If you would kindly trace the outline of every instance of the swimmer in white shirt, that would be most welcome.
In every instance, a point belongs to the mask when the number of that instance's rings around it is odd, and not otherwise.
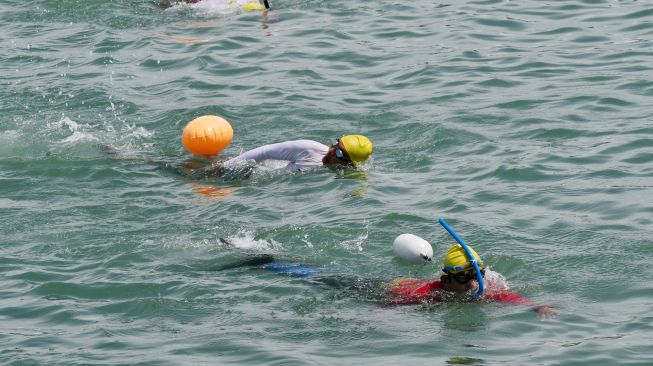
[[[312,140],[295,140],[266,145],[250,150],[221,164],[221,168],[231,168],[243,165],[249,162],[261,163],[267,160],[273,160],[287,162],[281,169],[292,172],[303,171],[322,166],[351,166],[356,167],[367,160],[373,151],[373,144],[368,138],[362,135],[347,135],[332,141],[331,147]]]
[[[263,0],[262,3],[257,0],[223,0],[225,7],[239,8],[246,11],[252,11],[270,9],[270,5],[268,0]],[[158,0],[163,5],[168,6],[172,5],[176,3],[184,3],[193,4],[201,2],[203,0]]]

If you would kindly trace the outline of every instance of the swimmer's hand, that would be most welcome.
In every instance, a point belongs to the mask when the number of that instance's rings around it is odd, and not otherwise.
[[[558,313],[557,312],[552,306],[548,305],[543,305],[535,307],[532,309],[537,313],[539,317],[543,319],[547,319],[555,317]]]

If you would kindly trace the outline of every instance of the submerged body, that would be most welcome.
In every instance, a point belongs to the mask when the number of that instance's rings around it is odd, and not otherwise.
[[[411,305],[423,303],[447,301],[451,297],[445,287],[444,282],[440,279],[426,279],[400,278],[387,283],[385,292],[387,299],[386,303],[390,305]],[[487,288],[484,294],[479,298],[473,298],[482,301],[507,303],[520,305],[535,306],[535,303],[516,293],[508,291],[504,289],[495,289],[492,282],[486,281]]]
[[[204,2],[227,9],[229,8],[234,9],[240,9],[246,11],[256,11],[265,10],[267,6],[261,2],[254,0],[160,0],[159,2],[164,5],[170,6],[170,5],[187,3],[185,4],[194,4]]]
[[[368,159],[373,150],[372,142],[366,137],[361,135],[346,135],[338,139],[334,139],[329,147],[316,141],[305,139],[288,141],[264,145],[245,152],[236,157],[223,161],[217,162],[200,170],[206,175],[220,175],[227,171],[232,171],[257,165],[264,165],[275,170],[294,172],[306,171],[324,166],[329,167],[357,167]]]
[[[263,163],[266,161],[278,161],[283,163],[281,170],[292,172],[303,171],[323,166],[323,159],[329,150],[329,146],[310,140],[296,140],[266,145],[250,150],[238,156],[228,160],[222,163],[222,167],[229,169],[247,164],[248,162]]]
[[[400,278],[391,280],[377,279],[370,279],[357,276],[341,275],[329,275],[317,268],[309,266],[289,264],[276,261],[272,256],[265,255],[247,259],[217,268],[218,271],[242,267],[260,267],[279,274],[295,277],[300,277],[335,288],[339,289],[354,296],[359,296],[380,301],[386,306],[413,305],[441,302],[471,302],[475,301],[496,302],[527,306],[537,313],[540,317],[550,317],[556,314],[555,310],[549,305],[540,305],[510,290],[505,286],[498,285],[491,281],[486,281],[487,287],[485,292],[480,298],[473,296],[474,285],[473,281],[469,281],[464,284],[457,283],[444,276],[439,279]]]

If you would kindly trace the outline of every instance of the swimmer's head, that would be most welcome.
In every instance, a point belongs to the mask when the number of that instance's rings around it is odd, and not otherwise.
[[[248,12],[255,11],[265,10],[266,8],[261,4],[257,1],[251,1],[241,5],[241,9]]]
[[[456,244],[448,249],[444,257],[443,272],[450,274],[454,274],[474,269],[474,267],[463,248],[460,244]],[[484,270],[484,265],[482,260],[478,254],[470,247],[468,245],[468,248],[476,260],[480,270]]]
[[[351,162],[353,166],[357,166],[361,163],[365,162],[373,152],[373,145],[371,140],[365,136],[361,135],[345,135],[339,139]]]

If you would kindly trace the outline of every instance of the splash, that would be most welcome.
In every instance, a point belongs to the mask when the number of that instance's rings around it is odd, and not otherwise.
[[[0,132],[0,156],[11,155],[20,143],[21,139],[21,135],[19,131],[15,130],[9,130]]]
[[[241,250],[257,252],[277,252],[281,248],[281,244],[273,240],[268,241],[261,239],[255,239],[254,234],[250,231],[245,231],[233,236],[226,237],[223,242],[227,245]]]
[[[72,134],[65,138],[60,141],[60,143],[65,145],[79,143],[77,142],[99,141],[99,138],[95,136],[92,132],[86,131],[91,129],[91,125],[81,125],[66,116],[62,116],[62,118],[58,122],[54,123],[49,123],[47,128],[60,129],[66,127]]]
[[[367,239],[369,235],[369,231],[367,225],[365,231],[355,238],[350,240],[346,240],[342,242],[342,246],[347,249],[351,251],[355,251],[362,252],[363,250],[363,244]]]
[[[253,231],[242,231],[234,235],[221,238],[208,238],[197,241],[182,237],[176,238],[171,238],[163,243],[162,247],[165,249],[185,249],[200,250],[204,251],[209,250],[219,250],[222,248],[227,247],[248,252],[263,253],[271,253],[278,252],[282,247],[281,243],[271,240],[255,239]],[[155,244],[155,241],[147,241],[146,244]]]
[[[96,125],[80,123],[63,114],[59,120],[47,124],[44,132],[50,139],[50,152],[58,152],[71,148],[75,149],[81,146],[88,146],[92,145],[94,150],[97,145],[103,145],[110,146],[112,150],[127,156],[131,153],[140,152],[151,148],[151,144],[141,143],[140,140],[152,137],[153,133],[140,126],[130,125],[121,121],[120,125],[114,126],[106,122],[101,125]]]
[[[505,277],[501,274],[497,272],[493,271],[488,268],[485,271],[485,276],[487,291],[508,291],[510,288]]]

